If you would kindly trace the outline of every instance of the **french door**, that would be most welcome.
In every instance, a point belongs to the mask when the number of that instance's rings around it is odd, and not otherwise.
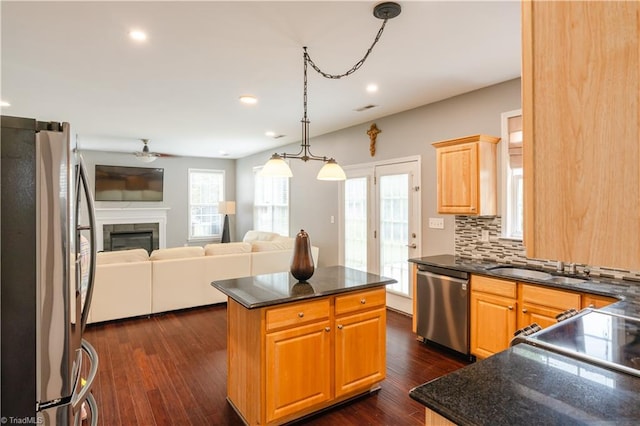
[[[419,187],[420,177],[419,158],[412,158],[360,166],[344,168],[347,176],[342,188],[341,252],[340,256],[342,265],[396,279],[397,283],[387,286],[387,303],[390,307],[412,314],[412,295],[410,268],[407,259],[420,256],[420,196]]]

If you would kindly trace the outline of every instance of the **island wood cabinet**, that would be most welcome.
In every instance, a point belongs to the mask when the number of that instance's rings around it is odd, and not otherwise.
[[[267,423],[331,399],[331,341],[330,304],[328,299],[266,310],[266,334],[265,338],[266,370],[266,389],[270,390],[266,395],[266,403]]]
[[[500,140],[500,138],[485,135],[474,135],[461,138],[436,142],[432,144],[436,149],[437,167],[437,209],[439,213],[446,214],[469,215],[496,215],[497,211],[496,145]]]
[[[282,424],[373,389],[386,376],[386,293],[384,287],[299,302],[248,310],[230,298],[228,304],[228,399],[249,425]]]
[[[481,360],[507,348],[516,330],[522,328],[535,322],[543,328],[557,323],[556,315],[572,308],[578,310],[584,307],[603,307],[618,300],[610,297],[570,291],[513,281],[478,275],[471,275],[471,282],[470,321],[471,353]]]
[[[522,5],[523,53],[522,85],[523,91],[523,116],[525,236],[526,257],[563,260],[592,265],[600,265],[635,270],[640,269],[640,176],[640,53],[640,2],[571,2],[523,1]]]

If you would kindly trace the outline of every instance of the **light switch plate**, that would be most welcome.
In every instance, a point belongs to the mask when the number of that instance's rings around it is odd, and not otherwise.
[[[429,218],[429,228],[440,229],[444,229],[444,219],[442,218]]]

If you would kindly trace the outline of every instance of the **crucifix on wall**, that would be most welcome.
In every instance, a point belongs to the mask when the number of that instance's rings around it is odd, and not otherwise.
[[[375,154],[376,147],[375,147],[377,135],[382,132],[377,127],[375,123],[373,123],[370,128],[367,132],[370,138],[370,155],[373,157]]]

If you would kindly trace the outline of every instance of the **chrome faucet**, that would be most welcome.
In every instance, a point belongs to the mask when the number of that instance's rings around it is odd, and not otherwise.
[[[571,274],[576,274],[577,272],[576,268],[576,264],[574,263],[570,263],[568,266],[568,273]]]
[[[562,273],[564,272],[564,262],[562,261],[557,261],[556,271]]]

